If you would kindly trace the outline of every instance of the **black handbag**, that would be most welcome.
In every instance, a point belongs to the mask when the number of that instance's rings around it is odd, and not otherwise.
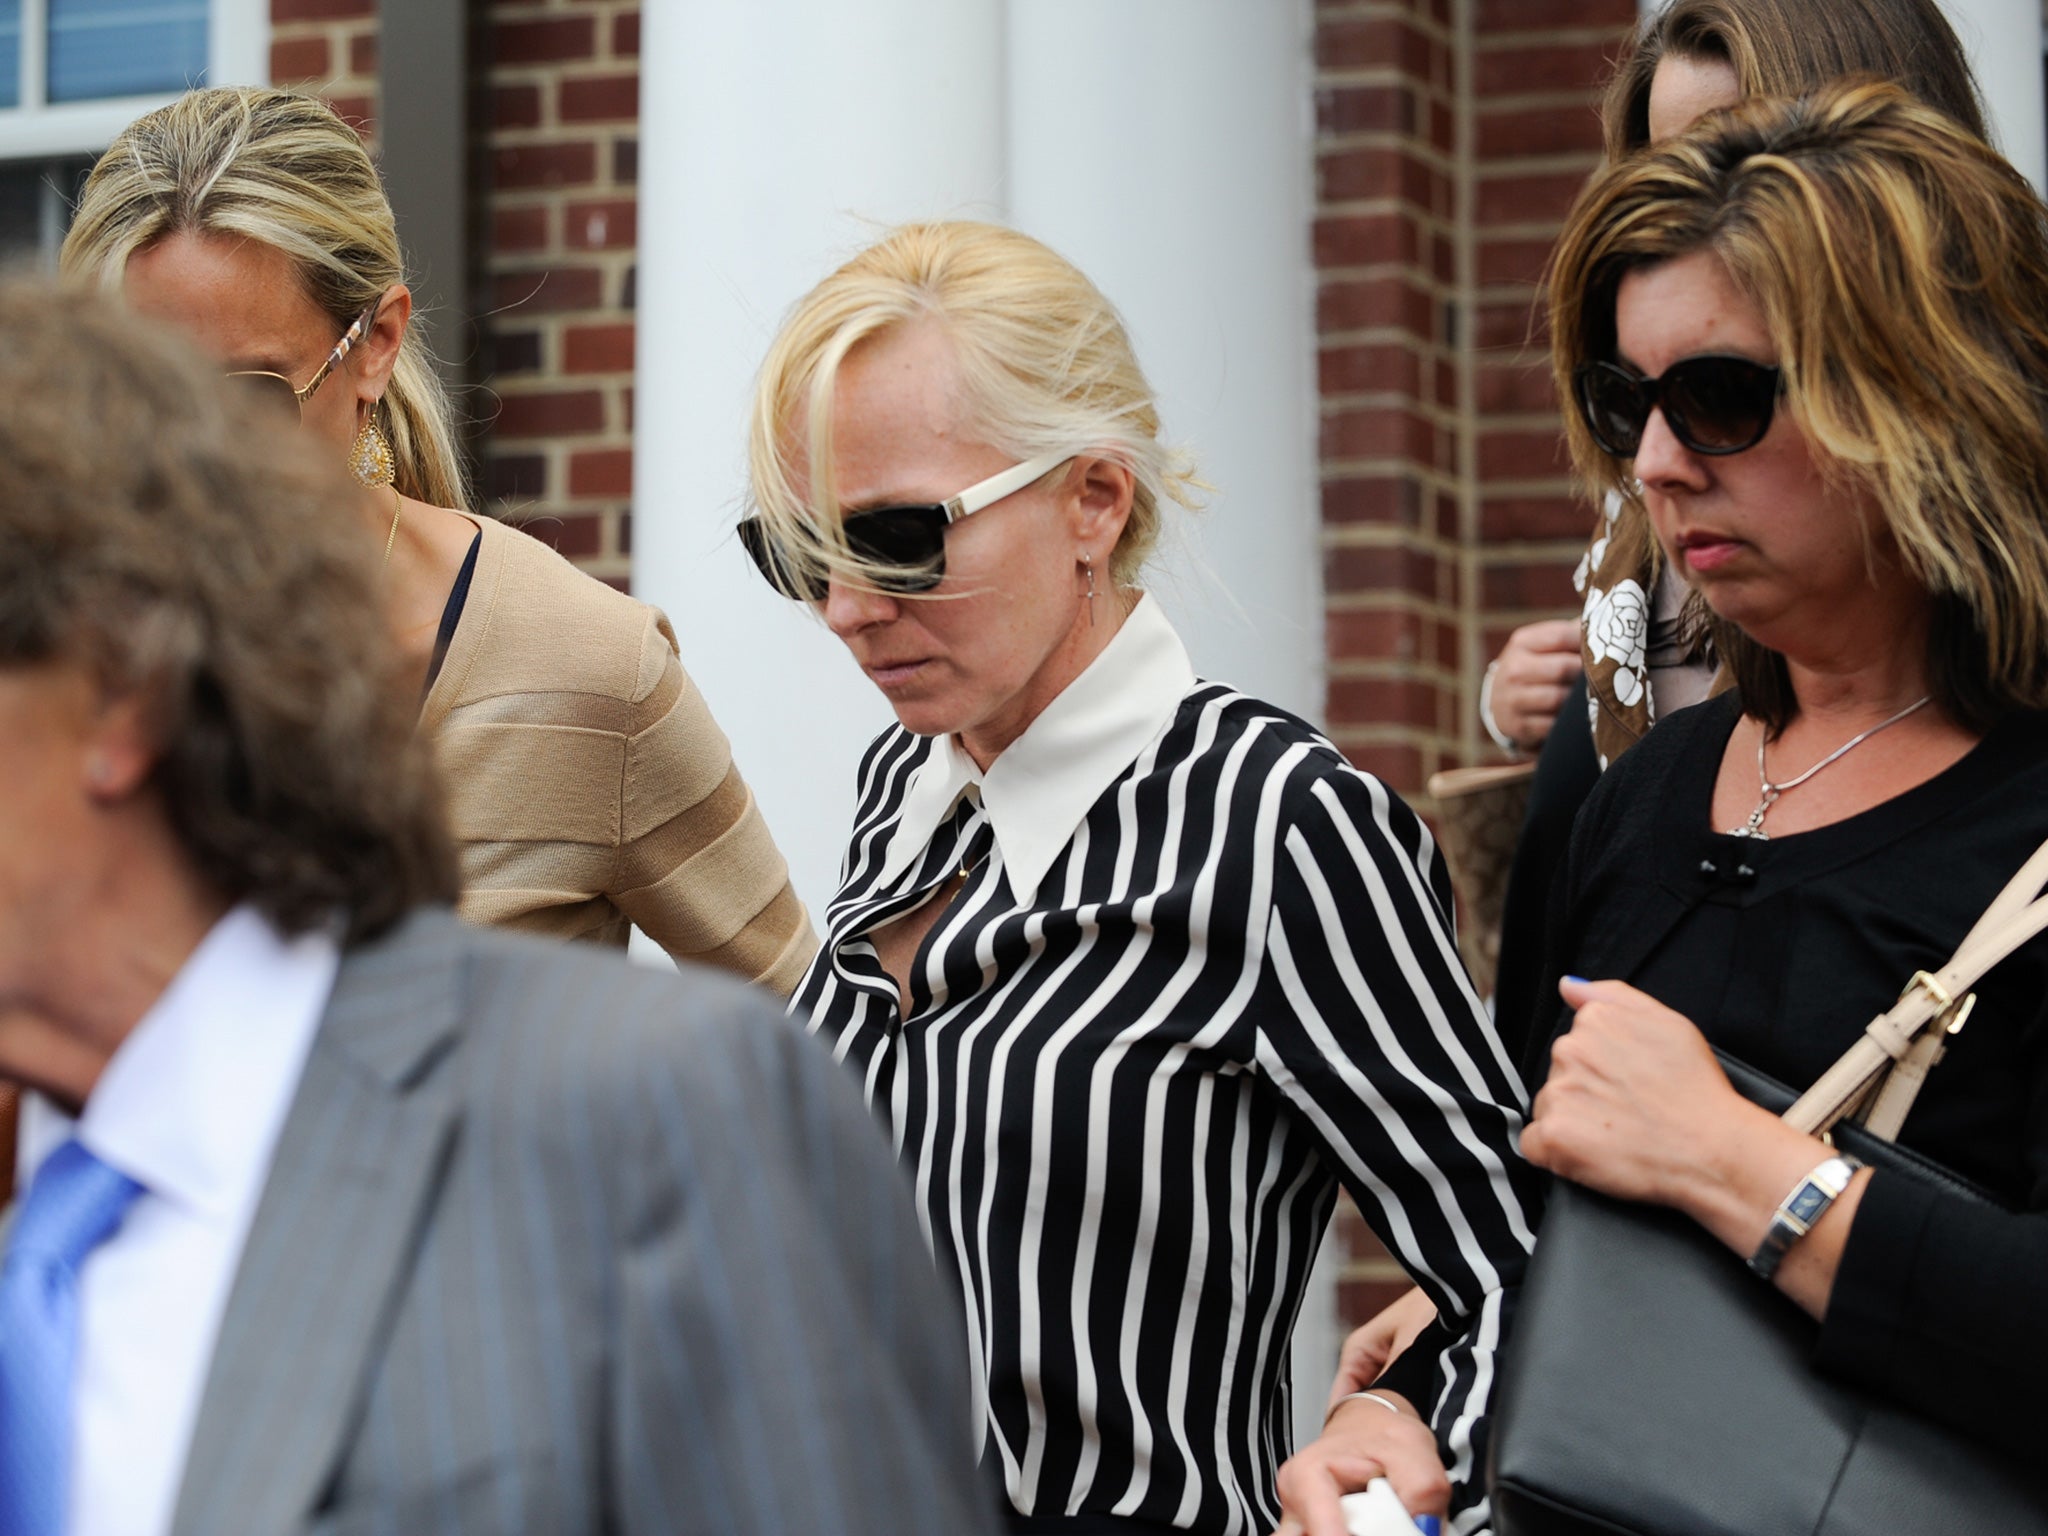
[[[1553,1190],[1521,1296],[1495,1402],[1488,1473],[1497,1536],[1978,1536],[2048,1536],[2048,1469],[2018,1463],[1914,1412],[1820,1377],[1810,1366],[1818,1325],[1697,1224],[1677,1212],[1612,1199],[1560,1180]],[[1916,1092],[1975,999],[1967,990],[1985,971],[2048,924],[2048,847],[2044,846],[1999,897],[1942,972],[1917,974],[1900,1001],[1796,1104],[1791,1090],[1725,1057],[1722,1064],[1739,1092],[1868,1164],[1986,1201],[1984,1191],[1893,1141]]]

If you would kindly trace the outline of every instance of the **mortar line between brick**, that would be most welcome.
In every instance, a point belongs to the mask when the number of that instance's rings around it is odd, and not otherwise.
[[[1453,259],[1461,296],[1457,371],[1460,429],[1457,436],[1459,545],[1459,653],[1462,665],[1454,690],[1460,756],[1467,762],[1479,760],[1476,697],[1468,701],[1466,679],[1477,676],[1486,664],[1480,596],[1479,539],[1482,527],[1478,479],[1478,331],[1476,101],[1477,18],[1473,0],[1452,0],[1457,39],[1452,60],[1457,89],[1455,141],[1459,168],[1454,185],[1457,230]]]

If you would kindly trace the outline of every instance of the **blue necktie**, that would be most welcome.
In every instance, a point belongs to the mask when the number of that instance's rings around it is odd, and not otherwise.
[[[0,1276],[0,1536],[61,1536],[65,1523],[72,1426],[72,1393],[79,1324],[79,1271],[86,1256],[117,1229],[142,1186],[98,1159],[74,1138],[57,1148],[38,1170],[17,1213]]]

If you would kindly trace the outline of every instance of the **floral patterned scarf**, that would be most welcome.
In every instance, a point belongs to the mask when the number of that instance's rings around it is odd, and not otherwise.
[[[1644,538],[1616,540],[1615,531],[1628,505],[1618,496],[1607,500],[1602,527],[1574,574],[1575,589],[1583,596],[1582,649],[1592,738],[1602,771],[1646,734],[1657,718],[1652,672],[1653,635],[1677,633],[1678,645],[1659,647],[1656,666],[1701,659],[1706,650],[1703,604],[1696,593],[1687,592],[1676,615],[1660,615],[1657,572],[1652,549]]]
[[[1656,717],[1648,680],[1646,655],[1652,619],[1651,588],[1653,576],[1619,549],[1613,561],[1608,558],[1624,502],[1612,496],[1607,499],[1603,525],[1574,574],[1574,584],[1585,600],[1581,620],[1589,715],[1594,744],[1602,771],[1649,730]]]

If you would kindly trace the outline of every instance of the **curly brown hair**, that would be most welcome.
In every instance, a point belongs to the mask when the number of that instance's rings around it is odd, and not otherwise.
[[[431,764],[396,676],[397,654],[379,614],[377,555],[347,483],[225,388],[217,368],[105,297],[18,281],[0,287],[0,629],[0,668],[71,659],[88,667],[108,692],[141,697],[156,738],[152,786],[195,873],[227,900],[249,900],[289,933],[344,915],[350,939],[374,936],[418,904],[453,900],[459,881]]]

